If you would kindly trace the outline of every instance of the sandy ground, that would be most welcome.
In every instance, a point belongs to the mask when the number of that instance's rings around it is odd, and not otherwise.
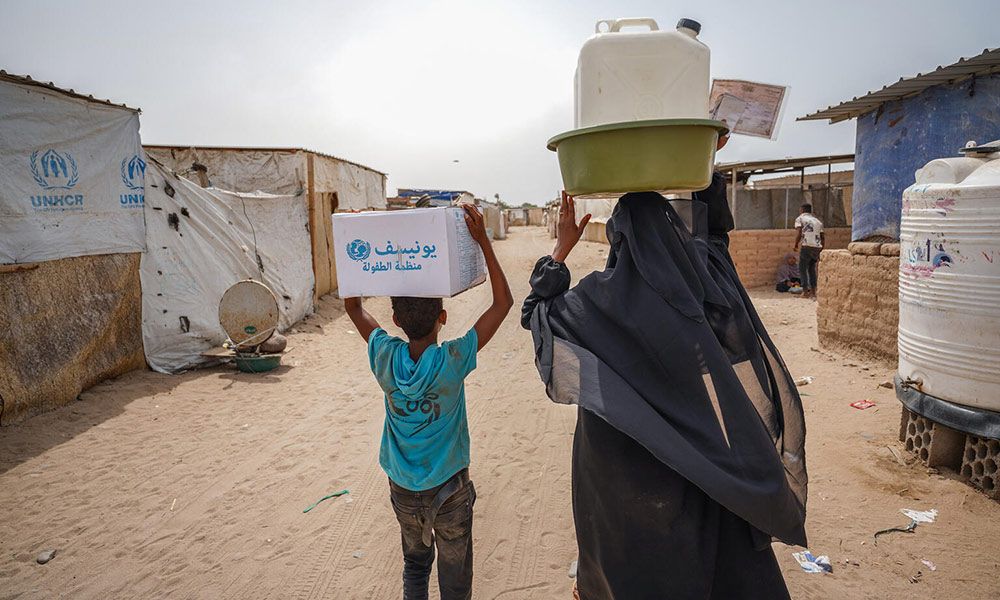
[[[401,596],[399,532],[388,502],[387,482],[376,461],[384,408],[381,395],[367,367],[363,345],[337,301],[329,299],[291,335],[284,367],[268,375],[246,375],[224,366],[173,377],[137,371],[86,391],[79,402],[0,432],[0,598],[397,598]],[[812,552],[832,556],[834,574],[805,574],[791,559],[792,548],[774,545],[794,598],[1000,598],[1000,505],[975,492],[953,476],[898,462],[888,448],[902,449],[896,438],[900,411],[892,391],[877,386],[891,375],[890,366],[862,364],[816,351],[814,303],[767,292],[754,293],[758,308],[795,376],[815,377],[803,390],[808,422],[809,534]],[[516,310],[482,355],[467,384],[474,478],[480,496],[475,508],[476,599],[567,599],[572,584],[566,573],[576,554],[569,493],[570,448],[576,410],[548,402],[535,372],[528,334],[518,327]],[[551,249],[544,230],[519,228],[497,247],[517,297],[524,297],[533,260]],[[485,285],[446,303],[450,315],[445,337],[463,334],[486,304],[489,289]],[[940,509],[938,522],[872,542],[874,530],[906,524],[903,508]],[[601,265],[607,247],[583,242],[569,262],[577,277]],[[351,493],[304,514],[301,510],[322,496],[346,487]],[[372,301],[370,306],[385,325],[390,322],[387,301]],[[45,566],[34,563],[35,554],[53,547],[59,554]],[[862,412],[847,405],[867,397],[878,405]],[[684,560],[682,549],[663,560]],[[937,564],[934,572],[921,563],[922,558]]]

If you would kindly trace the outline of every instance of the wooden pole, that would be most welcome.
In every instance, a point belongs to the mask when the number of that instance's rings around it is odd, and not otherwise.
[[[787,229],[789,222],[789,202],[790,188],[785,186],[784,211],[784,223],[783,227]]]
[[[307,185],[306,189],[307,197],[308,217],[314,278],[314,303],[318,301],[323,292],[320,288],[322,280],[320,270],[322,266],[320,258],[317,254],[321,232],[320,227],[319,214],[317,210],[314,179],[314,157],[312,153],[306,153],[306,159]]]
[[[824,216],[827,222],[829,222],[831,211],[832,197],[833,199],[832,190],[832,163],[828,163],[826,202],[826,206]]]
[[[10,273],[26,271],[37,269],[39,267],[39,263],[27,263],[5,264],[0,265],[0,274],[5,273]]]
[[[737,174],[737,170],[734,168],[732,172],[731,197],[731,211],[733,218],[734,223],[734,227],[736,227],[736,208]]]

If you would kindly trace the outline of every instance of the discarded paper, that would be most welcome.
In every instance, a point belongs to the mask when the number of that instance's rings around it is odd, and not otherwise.
[[[901,509],[901,513],[917,523],[933,523],[936,519],[938,513],[937,509],[932,509],[925,511],[919,511],[911,509]]]
[[[811,573],[832,573],[833,569],[828,556],[824,555],[815,557],[807,550],[803,552],[796,552],[792,554],[793,558],[797,561],[804,572]]]

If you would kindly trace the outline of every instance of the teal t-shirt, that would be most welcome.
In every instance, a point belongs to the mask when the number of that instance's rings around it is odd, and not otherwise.
[[[380,452],[380,465],[393,482],[409,490],[420,491],[432,488],[446,482],[453,474],[469,466],[469,437],[463,379],[476,367],[478,341],[475,329],[471,329],[463,337],[427,348],[416,362],[410,357],[408,343],[378,328],[370,335],[368,351],[371,369],[384,393],[386,414]]]

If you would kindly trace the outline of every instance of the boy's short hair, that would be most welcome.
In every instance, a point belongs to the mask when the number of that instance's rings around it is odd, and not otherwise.
[[[391,297],[391,303],[395,317],[404,332],[410,340],[423,338],[432,333],[435,324],[443,308],[442,298]]]
[[[806,213],[811,213],[812,211],[812,205],[809,203],[804,203],[801,205],[801,209]]]

